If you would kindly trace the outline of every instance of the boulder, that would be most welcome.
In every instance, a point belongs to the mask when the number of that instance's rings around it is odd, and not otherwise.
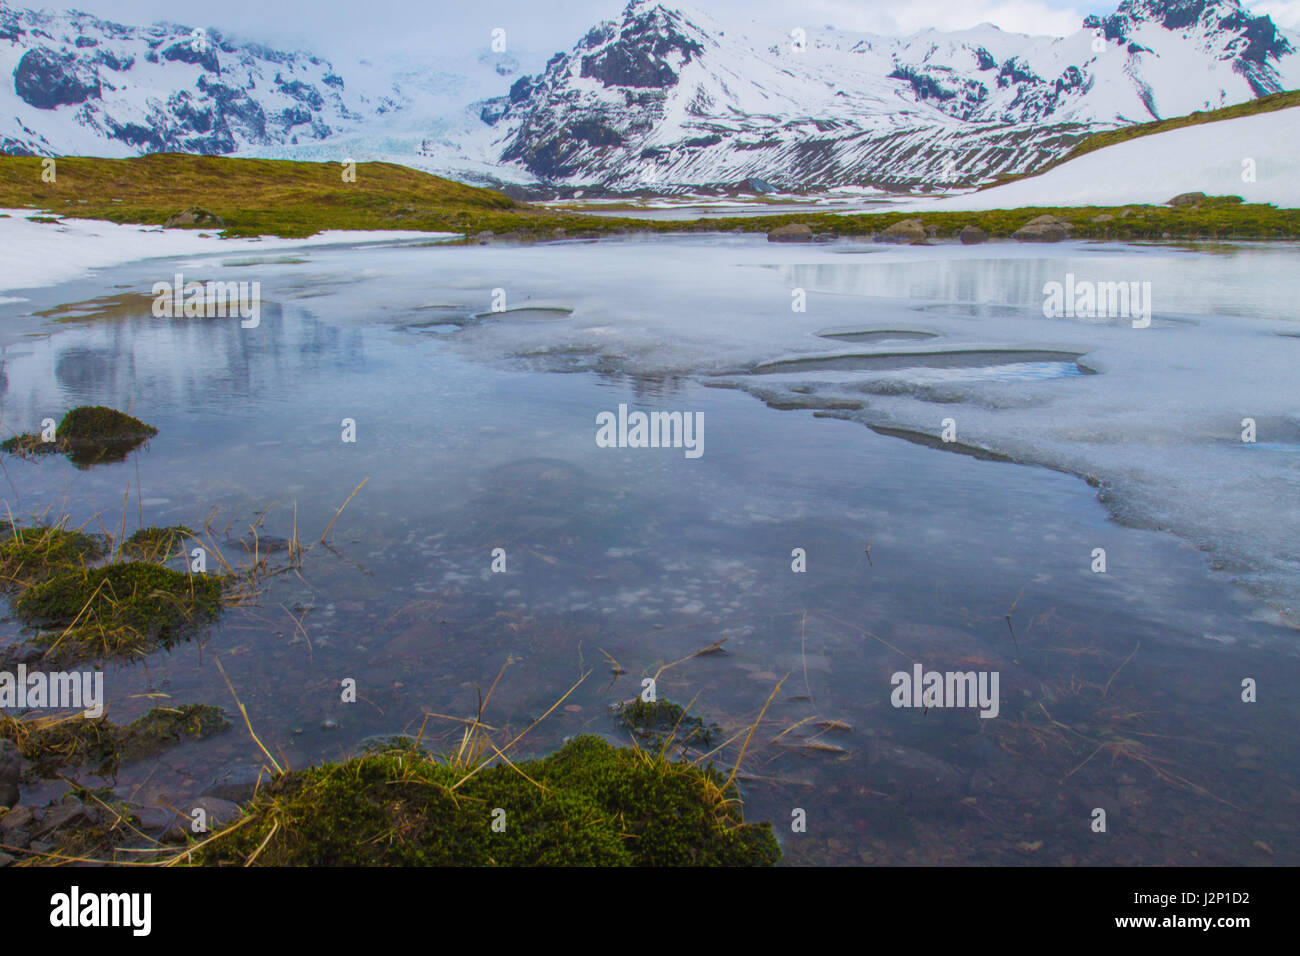
[[[209,210],[199,207],[190,207],[173,215],[165,221],[164,228],[189,228],[212,227],[224,227],[226,224],[224,220]]]
[[[810,242],[813,238],[813,232],[810,226],[801,223],[782,226],[772,230],[767,235],[768,242]]]
[[[875,241],[880,242],[903,243],[915,243],[926,242],[927,234],[920,220],[914,219],[907,219],[893,224],[885,229],[875,237]]]
[[[7,831],[30,827],[36,818],[32,807],[19,805],[14,807],[0,817],[0,830]]]
[[[1194,206],[1203,201],[1207,198],[1206,194],[1198,191],[1179,194],[1167,201],[1166,205],[1174,207]]]
[[[988,241],[989,237],[988,233],[980,227],[973,225],[966,225],[960,232],[958,237],[962,244],[976,244]]]
[[[1055,242],[1068,238],[1069,232],[1069,224],[1050,215],[1042,215],[1031,220],[1013,234],[1013,238],[1019,241]]]

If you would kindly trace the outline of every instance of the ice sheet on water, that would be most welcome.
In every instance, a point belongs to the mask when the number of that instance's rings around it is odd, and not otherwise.
[[[315,248],[308,263],[259,269],[263,300],[310,312],[319,301],[356,324],[390,323],[395,329],[459,315],[468,320],[459,331],[413,338],[413,347],[452,349],[485,364],[586,372],[630,381],[643,401],[670,409],[677,384],[689,379],[744,388],[780,407],[818,409],[867,424],[938,436],[945,418],[954,418],[958,442],[1103,480],[1106,504],[1122,520],[1176,531],[1204,548],[1278,607],[1290,604],[1299,573],[1300,467],[1286,448],[1300,445],[1300,391],[1295,370],[1300,357],[1300,286],[1293,244],[1221,246],[1202,252],[1183,247],[1086,244],[888,247],[864,256],[843,256],[841,244],[771,244],[759,236],[678,236],[603,242],[471,247]],[[1043,287],[1068,275],[1092,282],[1150,282],[1151,326],[1137,329],[1125,316],[1096,321],[1044,317]],[[1004,353],[996,363],[956,369],[922,365],[751,376],[755,366],[801,358],[903,352]],[[495,305],[501,289],[508,309],[565,308],[571,314],[546,321],[473,320]],[[825,332],[922,331],[935,336],[922,342],[830,340]],[[1067,353],[1096,375],[1061,373],[1070,360],[1047,353]],[[1247,417],[1255,422],[1258,445],[1243,446],[1241,435]],[[204,277],[222,277],[217,260]]]
[[[815,391],[785,391],[792,407],[819,407],[868,423],[938,435],[943,418],[954,417],[960,441],[1104,480],[1103,498],[1122,520],[1177,531],[1208,550],[1277,607],[1300,613],[1290,602],[1296,583],[1300,477],[1294,455],[1242,452],[1242,420],[1252,418],[1262,445],[1297,441],[1297,342],[1299,288],[1292,245],[1245,246],[1203,254],[1187,248],[1089,245],[893,248],[859,258],[839,256],[834,245],[778,245],[747,237],[675,238],[613,243],[502,248],[485,258],[476,250],[442,249],[421,258],[417,281],[394,275],[395,284],[412,281],[411,298],[454,284],[471,308],[486,308],[491,288],[505,285],[511,306],[563,302],[574,311],[563,323],[479,323],[449,338],[447,345],[483,361],[507,364],[525,356],[530,367],[580,368],[648,383],[723,374],[740,387],[770,395],[774,377],[745,374],[759,364],[829,354],[825,330],[924,329],[936,335],[923,349],[1035,353],[972,369],[907,368],[806,374]],[[1126,316],[1097,321],[1044,317],[1043,286],[1068,274],[1096,282],[1151,282],[1151,326],[1137,329]],[[870,354],[869,341],[843,341],[840,354]],[[806,312],[792,310],[799,289],[806,298]],[[1078,366],[1052,351],[1081,356]],[[370,295],[363,285],[344,294]],[[879,352],[898,350],[882,339]]]

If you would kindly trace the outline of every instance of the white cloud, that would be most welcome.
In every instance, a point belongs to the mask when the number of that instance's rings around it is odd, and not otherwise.
[[[1071,4],[1052,3],[1045,0],[912,0],[904,5],[886,0],[807,0],[795,7],[781,0],[698,0],[694,5],[721,20],[737,15],[775,24],[797,21],[801,24],[832,25],[838,29],[904,36],[927,28],[943,30],[965,29],[988,21],[1007,31],[1034,34],[1067,35],[1078,31],[1087,12]]]
[[[1277,25],[1289,29],[1300,29],[1300,0],[1262,0],[1264,1],[1245,4],[1249,10],[1256,15],[1269,15]]]

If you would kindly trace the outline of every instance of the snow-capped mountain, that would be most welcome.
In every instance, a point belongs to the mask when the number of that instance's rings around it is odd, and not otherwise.
[[[59,14],[0,6],[0,73],[10,81],[0,85],[0,152],[35,154],[81,154],[120,156],[156,151],[226,154],[247,146],[322,140],[401,105],[392,99],[360,97],[349,92],[343,78],[317,56],[273,50],[253,43],[233,43],[216,31],[169,24],[140,27],[125,26],[73,11]]]
[[[1030,170],[1093,130],[1216,108],[1299,85],[1300,37],[1278,29],[1268,17],[1251,17],[1236,0],[1125,0],[1109,18],[1089,17],[1075,34],[1062,38],[1010,34],[988,24],[960,32],[925,31],[902,39],[813,29],[782,36],[742,35],[697,11],[634,0],[619,20],[594,27],[569,53],[555,55],[541,75],[517,79],[507,95],[486,103],[481,116],[495,129],[487,151],[547,182],[620,188],[718,185],[756,179],[786,188],[855,184],[894,188],[985,181],[999,174]]]
[[[0,0],[0,72],[0,153],[124,155],[160,150],[325,159],[387,159],[477,182],[540,184],[556,189],[690,191],[738,186],[799,190],[858,185],[897,190],[977,184],[1002,174],[1033,171],[1094,130],[1211,109],[1300,85],[1300,37],[1246,12],[1239,0],[1124,0],[1112,16],[1087,18],[1075,34],[1060,38],[1007,33],[990,24],[955,32],[924,31],[901,39],[811,27],[786,33],[751,23],[742,30],[668,1],[633,0],[618,19],[596,25],[568,52],[556,53],[535,76],[521,73],[522,52],[499,53],[465,43],[462,54],[397,62],[383,53],[337,69],[322,59],[177,25],[125,26],[76,12],[51,13],[12,8]]]

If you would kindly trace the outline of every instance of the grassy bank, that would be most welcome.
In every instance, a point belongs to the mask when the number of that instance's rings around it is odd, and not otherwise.
[[[172,216],[192,206],[212,211],[223,223],[207,229],[235,236],[268,235],[302,238],[322,231],[341,229],[477,232],[485,229],[501,233],[519,230],[533,234],[565,226],[576,217],[517,203],[500,193],[465,185],[394,164],[357,163],[355,182],[344,182],[341,164],[167,154],[155,154],[125,159],[70,157],[57,159],[54,182],[44,182],[41,157],[0,157],[0,207],[32,206],[71,216],[161,226]]]
[[[670,221],[581,215],[520,203],[494,191],[468,186],[400,166],[381,163],[358,164],[356,182],[343,182],[339,164],[159,154],[129,159],[59,158],[55,183],[43,182],[41,158],[0,156],[0,207],[19,208],[47,209],[66,216],[159,226],[181,211],[198,206],[220,219],[200,227],[231,236],[267,235],[302,237],[334,229],[448,231],[472,235],[485,231],[520,240],[593,237],[617,233],[766,232],[784,225],[801,222],[823,237],[869,237],[904,219],[918,219],[934,239],[952,239],[966,225],[978,226],[995,239],[1007,238],[1034,217],[1048,213],[1069,224],[1074,238],[1120,240],[1181,239],[1294,239],[1300,237],[1300,211],[1219,199],[1186,206],[1044,207],[976,212],[887,212],[850,215],[801,212],[759,216]]]

